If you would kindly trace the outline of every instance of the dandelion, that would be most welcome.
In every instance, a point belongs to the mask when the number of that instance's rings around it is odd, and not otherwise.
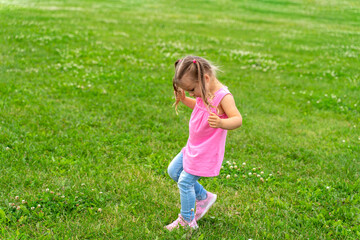
[[[226,178],[229,179],[230,177],[230,175],[227,175]]]

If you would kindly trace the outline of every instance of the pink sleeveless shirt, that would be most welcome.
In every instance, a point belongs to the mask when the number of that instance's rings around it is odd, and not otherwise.
[[[186,146],[182,149],[183,155],[183,167],[186,172],[196,176],[211,177],[219,175],[220,169],[224,158],[226,137],[228,131],[220,128],[211,128],[208,122],[208,118],[210,114],[207,109],[201,98],[196,98],[196,104],[191,115],[191,118],[189,122],[189,137]],[[226,87],[223,87],[216,92],[214,97],[211,102],[213,106],[217,107],[225,95],[231,94]],[[229,118],[224,114],[218,117],[224,119]],[[217,113],[215,108],[211,108],[211,112]]]

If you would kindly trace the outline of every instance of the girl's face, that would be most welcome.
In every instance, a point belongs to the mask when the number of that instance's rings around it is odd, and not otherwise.
[[[200,83],[198,81],[194,81],[189,77],[185,74],[181,80],[181,83],[180,87],[184,90],[188,92],[190,96],[197,98],[197,97],[201,97]],[[206,87],[208,87],[208,81],[205,82]],[[205,79],[207,79],[206,74],[205,75]]]

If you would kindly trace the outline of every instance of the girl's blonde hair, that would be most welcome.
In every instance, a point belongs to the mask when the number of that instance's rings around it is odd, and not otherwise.
[[[190,77],[191,80],[199,84],[201,93],[201,97],[204,103],[208,109],[211,107],[216,108],[209,103],[208,98],[211,99],[212,97],[209,91],[205,86],[205,74],[216,77],[216,73],[220,69],[207,60],[201,57],[195,56],[186,56],[186,57],[175,62],[175,74],[173,80],[173,87],[176,93],[176,94],[181,93],[178,86],[181,81],[182,77],[186,74]],[[176,98],[176,102],[174,103],[176,112],[177,112],[177,107],[179,103],[179,98]]]

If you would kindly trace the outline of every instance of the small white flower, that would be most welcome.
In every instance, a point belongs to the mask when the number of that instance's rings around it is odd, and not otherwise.
[[[338,103],[342,101],[341,100],[340,97],[337,101]]]
[[[230,166],[230,169],[233,169],[233,166]]]
[[[248,175],[251,176],[252,174],[250,171]]]
[[[24,200],[22,200],[22,204],[25,204],[27,202]]]
[[[343,140],[341,141],[344,143],[347,141]]]
[[[102,212],[102,209],[100,208],[99,207],[98,212]]]
[[[221,166],[221,170],[222,169],[225,167]]]
[[[236,169],[239,167],[236,165],[233,167]]]
[[[237,173],[236,175],[235,173],[234,177],[238,177]]]
[[[82,183],[81,186],[85,186],[85,183]]]
[[[225,163],[230,164],[230,162],[228,161]]]
[[[36,206],[39,208],[42,206],[39,204]]]
[[[9,206],[12,206],[12,203],[9,203]]]
[[[49,192],[49,188],[46,188],[46,192]]]
[[[93,192],[95,189],[92,189]]]
[[[257,176],[256,172],[255,174],[254,172],[253,175]]]
[[[61,198],[65,198],[64,194],[63,196],[62,194]]]
[[[354,107],[358,106],[356,105],[358,104],[354,104]]]
[[[15,196],[15,199],[18,200],[19,198],[19,196]]]
[[[295,93],[296,92],[292,92],[293,96]]]
[[[272,174],[269,174],[269,176],[272,176]]]
[[[246,166],[244,165],[246,165],[245,161],[242,165]]]
[[[235,161],[234,163],[233,161],[233,165],[236,165]]]
[[[35,208],[36,207],[31,207],[31,210],[34,210]]]
[[[325,97],[328,97],[328,94],[325,94]]]
[[[264,174],[263,170],[261,173],[262,174]]]
[[[329,185],[328,187],[327,185],[326,189],[330,189]]]
[[[230,175],[227,175],[226,178],[229,179],[230,177]]]
[[[256,171],[256,168],[253,168],[253,171]]]
[[[264,179],[262,178],[259,179],[263,182],[264,182]]]
[[[22,208],[19,206],[18,205],[16,209],[19,210]]]
[[[257,177],[260,177],[260,175],[257,175]]]
[[[11,149],[8,147],[6,147],[7,152],[9,150]]]
[[[307,101],[308,104],[310,104],[310,101]]]
[[[104,192],[99,192],[101,194]]]

